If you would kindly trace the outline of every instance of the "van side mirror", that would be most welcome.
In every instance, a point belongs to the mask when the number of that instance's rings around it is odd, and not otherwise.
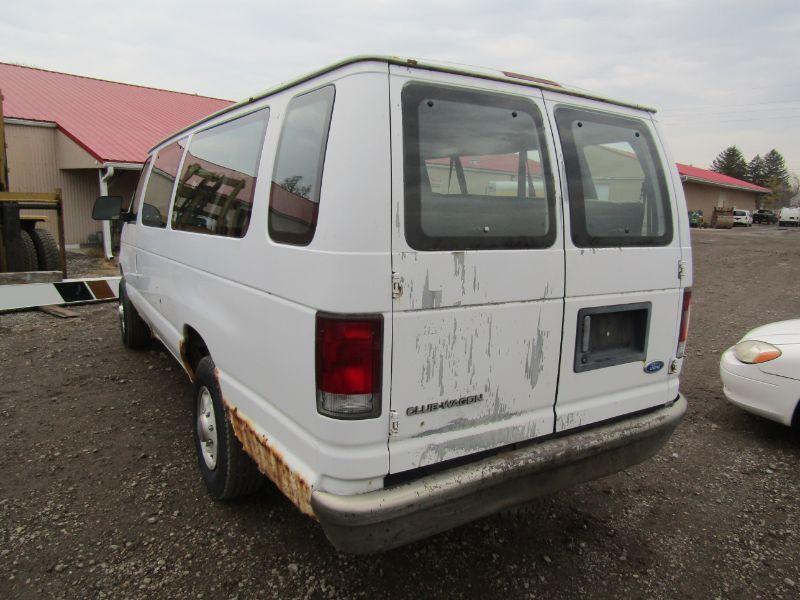
[[[121,196],[101,196],[96,199],[92,212],[92,218],[97,221],[114,220],[119,219],[122,207],[123,200]]]

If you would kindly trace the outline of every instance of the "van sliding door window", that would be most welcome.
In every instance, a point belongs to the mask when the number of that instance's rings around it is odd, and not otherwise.
[[[295,97],[289,102],[277,152],[270,195],[268,226],[270,236],[274,241],[296,245],[308,245],[313,238],[316,228],[320,198],[321,181],[335,92],[334,86],[327,86]]]
[[[172,215],[172,229],[222,236],[240,238],[244,236],[248,228],[257,177],[256,177],[270,111],[266,108],[221,124],[195,134],[192,139],[185,158]]]
[[[672,222],[666,181],[653,138],[643,121],[586,110],[559,107],[554,113],[563,150],[568,190],[572,240],[577,247],[667,246],[672,241]]]
[[[405,232],[408,245],[417,250],[445,250],[538,248],[551,246],[555,239],[554,191],[541,114],[534,103],[522,97],[410,82],[402,91],[404,146]]]
[[[165,228],[175,180],[186,143],[186,137],[165,147],[158,151],[147,184],[141,207],[142,215],[142,224],[151,227]]]

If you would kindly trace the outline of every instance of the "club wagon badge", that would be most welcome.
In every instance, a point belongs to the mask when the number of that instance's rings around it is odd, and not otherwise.
[[[443,401],[436,403],[431,403],[423,405],[412,406],[407,408],[406,413],[409,416],[428,413],[443,409],[447,409],[459,406],[462,406],[483,401],[483,394],[478,394],[474,395],[466,396],[456,399]]]

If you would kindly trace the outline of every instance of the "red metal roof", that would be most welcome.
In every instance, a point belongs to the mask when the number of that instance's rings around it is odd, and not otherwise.
[[[693,166],[677,163],[678,172],[682,176],[701,183],[745,190],[760,193],[771,193],[770,189],[759,186],[749,182],[708,170],[699,168]]]
[[[22,66],[0,63],[0,92],[4,96],[3,111],[6,117],[51,122],[99,161],[142,163],[146,158],[150,148],[169,135],[220,109],[230,105],[230,101],[73,75]]]

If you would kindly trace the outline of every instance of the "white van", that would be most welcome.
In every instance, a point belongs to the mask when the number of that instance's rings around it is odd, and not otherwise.
[[[747,210],[733,209],[733,222],[734,226],[738,225],[748,227],[752,226],[753,220],[751,213]]]
[[[791,226],[796,227],[800,226],[800,208],[796,207],[785,207],[781,208],[778,223],[780,227]]]
[[[151,151],[131,209],[123,214],[120,308],[123,341],[127,347],[143,347],[154,335],[179,360],[194,383],[194,420],[199,469],[212,497],[223,500],[254,491],[267,475],[301,511],[319,520],[330,541],[341,550],[363,553],[399,546],[567,486],[616,472],[650,457],[665,443],[687,408],[678,390],[690,307],[691,261],[689,226],[680,179],[651,109],[604,99],[529,76],[383,57],[349,59],[238,103],[168,138]],[[119,210],[120,199],[103,197],[95,208],[100,219]]]

